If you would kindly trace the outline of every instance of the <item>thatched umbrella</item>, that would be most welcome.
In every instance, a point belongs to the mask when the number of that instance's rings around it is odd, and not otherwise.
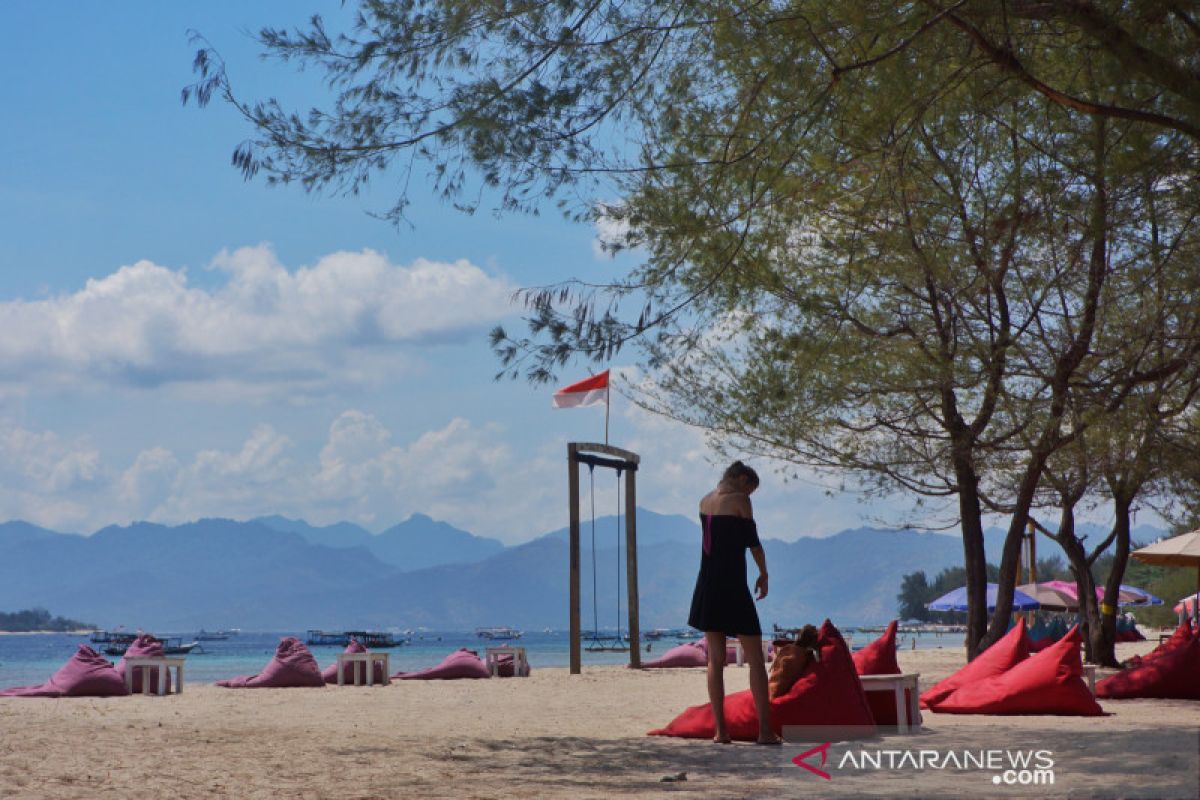
[[[1200,529],[1192,532],[1169,538],[1132,552],[1130,556],[1144,563],[1160,566],[1189,566],[1197,569],[1197,589],[1200,593]],[[1193,605],[1196,619],[1200,622],[1200,602]]]

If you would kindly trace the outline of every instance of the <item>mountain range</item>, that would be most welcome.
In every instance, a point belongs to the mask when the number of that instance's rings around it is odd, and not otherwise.
[[[268,630],[416,628],[458,630],[491,625],[562,629],[568,626],[568,547],[565,527],[512,547],[419,514],[377,535],[349,522],[322,527],[274,515],[250,520],[204,519],[175,527],[143,522],[107,527],[88,536],[50,531],[18,520],[0,525],[0,611],[42,607],[64,616],[92,620],[103,626],[179,632],[206,627]],[[922,568],[929,576],[962,562],[962,546],[956,535],[859,527],[827,537],[764,541],[771,580],[771,594],[758,606],[763,626],[819,622],[827,616],[844,625],[878,623],[893,618],[902,575]],[[680,626],[685,622],[698,565],[700,531],[696,520],[638,509],[639,612],[643,628]],[[624,626],[626,591],[617,548],[620,521],[613,517],[597,518],[594,563],[590,523],[582,529],[583,615],[585,628]],[[985,536],[989,560],[998,561],[1003,532],[993,529]],[[1144,526],[1134,533],[1138,542],[1157,538],[1163,532]],[[1057,546],[1043,537],[1039,542],[1039,558],[1057,553]]]

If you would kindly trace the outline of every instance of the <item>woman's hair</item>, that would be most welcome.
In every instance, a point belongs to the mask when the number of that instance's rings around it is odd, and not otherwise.
[[[759,486],[760,481],[756,471],[739,460],[732,463],[724,472],[722,476],[722,481],[727,481],[739,478],[746,478],[755,487]]]

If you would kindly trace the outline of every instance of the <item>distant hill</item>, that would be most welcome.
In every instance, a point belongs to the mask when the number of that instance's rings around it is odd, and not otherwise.
[[[568,556],[565,528],[510,547],[417,514],[408,520],[376,536],[350,523],[321,527],[273,516],[244,522],[211,518],[175,527],[146,523],[104,528],[91,536],[57,533],[16,521],[0,525],[0,608],[51,608],[73,618],[166,632],[235,627],[252,630],[373,627],[464,629],[487,625],[566,628]],[[827,537],[764,541],[771,577],[771,592],[758,608],[764,627],[822,621],[826,616],[843,625],[884,622],[894,616],[901,575],[923,568],[928,576],[963,562],[958,536],[859,527]],[[700,526],[690,518],[638,510],[641,619],[644,628],[684,624],[699,562]],[[622,626],[626,599],[623,570],[618,584],[615,516],[596,521],[595,606],[599,627],[615,627],[619,600]],[[594,623],[589,519],[583,529],[583,616],[587,629]],[[997,561],[1003,532],[995,529],[986,533],[988,558]],[[1052,541],[1039,537],[1039,557],[1055,553]],[[1139,530],[1148,541],[1153,530]]]
[[[680,515],[664,515],[640,507],[637,512],[637,539],[639,546],[667,542],[688,543],[695,542],[699,532],[698,520]],[[595,532],[598,544],[608,543],[612,547],[618,532],[624,545],[625,516],[608,515],[596,517]],[[589,516],[581,519],[581,539],[591,544],[592,522]],[[569,528],[564,527],[543,535],[545,537],[568,541]]]
[[[276,516],[262,517],[252,520],[275,530],[296,533],[310,543],[330,547],[365,547],[380,561],[409,571],[442,564],[475,562],[484,559],[501,551],[505,547],[499,540],[477,536],[423,514],[412,514],[409,519],[375,535],[356,525],[344,522],[324,527],[314,527],[303,521]]]

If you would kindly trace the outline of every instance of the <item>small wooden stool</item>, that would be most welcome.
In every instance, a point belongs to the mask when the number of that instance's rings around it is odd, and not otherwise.
[[[502,655],[512,655],[513,673],[514,677],[527,677],[530,673],[530,668],[526,656],[526,651],[524,647],[505,645],[496,647],[487,648],[485,652],[486,665],[491,676],[495,677],[499,676]]]
[[[915,732],[921,728],[919,705],[919,673],[893,675],[866,675],[858,676],[865,692],[890,690],[894,693],[897,716],[897,732],[902,733]],[[909,690],[908,701],[906,705],[906,689]],[[913,722],[909,724],[910,717]]]
[[[381,665],[382,675],[381,685],[390,685],[389,653],[361,652],[359,653],[340,653],[337,657],[337,686],[345,686],[344,667],[348,664],[353,664],[353,685],[374,685],[375,664]]]
[[[184,676],[184,665],[185,659],[172,657],[126,657],[125,662],[125,682],[131,693],[133,692],[134,674],[136,669],[144,669],[143,676],[142,689],[144,694],[165,695],[169,693],[167,689],[168,671],[173,667],[176,671],[174,689],[174,694],[181,694],[183,690]],[[158,668],[157,681],[151,681],[151,668]]]

